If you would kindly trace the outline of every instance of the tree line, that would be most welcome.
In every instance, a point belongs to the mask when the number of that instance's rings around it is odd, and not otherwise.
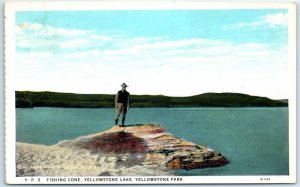
[[[268,98],[264,97],[253,96],[237,93],[205,93],[203,94],[186,97],[172,97],[161,95],[131,95],[131,107],[141,108],[146,107],[284,107],[289,106],[287,102],[276,100],[272,100]],[[16,90],[15,95],[17,108],[49,107],[85,108],[114,108],[114,103],[115,95],[107,94],[81,94],[69,93],[47,92],[18,91],[17,91]]]

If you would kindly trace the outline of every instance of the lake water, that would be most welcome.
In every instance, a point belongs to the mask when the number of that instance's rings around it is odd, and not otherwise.
[[[220,152],[231,162],[223,167],[215,168],[188,170],[177,170],[176,175],[282,175],[289,175],[288,142],[288,107],[282,107],[280,108],[142,108],[144,109],[134,108],[130,109],[127,116],[126,124],[153,123],[159,124],[169,132],[176,136],[198,144],[202,144]],[[114,123],[114,109],[82,109],[60,108],[46,108],[20,109],[16,109],[17,132],[17,141],[22,142],[50,145],[66,139],[72,139],[81,136],[91,134],[111,128]]]

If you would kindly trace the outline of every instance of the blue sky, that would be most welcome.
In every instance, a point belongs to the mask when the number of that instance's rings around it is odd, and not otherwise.
[[[278,43],[287,42],[287,37],[281,33],[287,34],[285,27],[274,29],[266,28],[264,26],[250,29],[247,26],[239,29],[226,29],[226,26],[243,22],[248,22],[261,21],[261,18],[269,14],[286,13],[288,12],[284,10],[199,10],[188,10],[142,11],[67,11],[69,12],[54,11],[18,12],[16,18],[16,23],[18,24],[26,22],[31,23],[41,23],[60,28],[73,29],[78,29],[95,30],[101,32],[109,32],[124,33],[131,36],[148,36],[169,37],[173,39],[201,37],[200,38],[229,40],[235,42],[271,42]]]
[[[180,96],[194,95],[206,92],[237,92],[274,98],[288,98],[288,66],[287,51],[288,39],[287,10],[281,9],[260,9],[244,10],[201,10],[111,11],[46,11],[16,12],[17,90],[42,90],[83,93],[114,93],[119,89],[119,85],[124,82],[130,85],[129,90],[134,94],[158,94]]]

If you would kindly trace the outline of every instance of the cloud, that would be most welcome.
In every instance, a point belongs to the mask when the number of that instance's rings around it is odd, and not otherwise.
[[[31,32],[38,35],[49,36],[61,36],[70,37],[83,36],[91,33],[94,32],[89,30],[71,29],[61,28],[53,27],[48,25],[44,25],[39,23],[28,23],[24,22],[26,23],[21,23],[16,26],[17,30],[17,34],[21,34],[23,32]]]
[[[286,13],[278,13],[274,14],[268,14],[259,18],[258,20],[250,22],[241,22],[233,24],[230,24],[223,26],[223,30],[228,30],[235,29],[246,28],[255,29],[259,27],[267,27],[274,28],[283,27],[287,27],[288,23],[288,14]]]
[[[68,35],[67,29],[51,27],[46,25],[34,24],[16,25],[21,29],[17,34],[17,82],[16,89],[21,90],[44,90],[86,93],[114,93],[122,81],[135,86],[130,88],[136,94],[193,95],[206,92],[238,92],[256,95],[269,96],[276,98],[286,98],[287,94],[287,46],[281,45],[254,43],[233,43],[228,41],[198,38],[173,39],[161,37],[134,37],[87,30],[71,29],[72,34]],[[56,33],[54,37],[47,32]],[[46,32],[47,37],[43,36]]]
[[[287,26],[288,24],[288,17],[287,13],[279,13],[275,14],[269,14],[263,17],[263,22],[270,25],[271,26]]]
[[[104,45],[104,44],[112,39],[111,37],[104,35],[96,34],[95,31],[90,30],[74,29],[59,28],[47,25],[43,25],[38,23],[23,23],[16,25],[16,29],[17,47],[24,50],[37,50],[41,51],[45,50],[47,51],[55,49],[56,52],[63,51],[67,49],[72,50],[80,50],[93,47],[96,48]]]

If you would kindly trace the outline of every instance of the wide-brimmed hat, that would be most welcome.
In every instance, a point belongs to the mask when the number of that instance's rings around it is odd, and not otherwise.
[[[124,83],[121,85],[119,86],[126,87],[130,87]]]

